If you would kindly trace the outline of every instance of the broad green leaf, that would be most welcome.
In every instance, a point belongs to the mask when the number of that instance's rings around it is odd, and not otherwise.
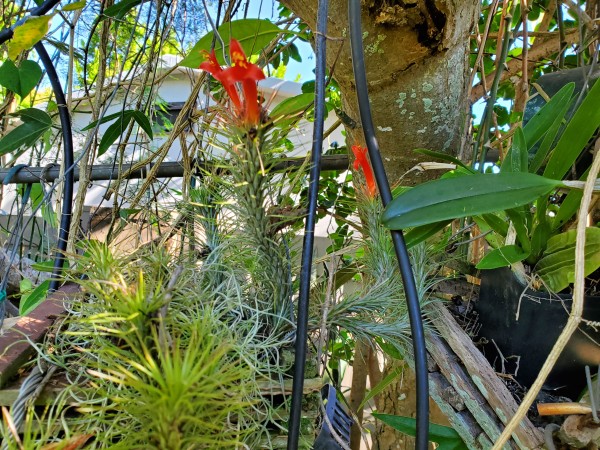
[[[32,146],[52,125],[52,120],[45,112],[34,108],[25,109],[11,115],[20,117],[24,123],[12,130],[0,140],[0,156],[12,152],[22,146]]]
[[[145,114],[140,111],[132,111],[132,116],[135,121],[146,133],[150,139],[153,139],[153,133],[152,126],[149,119]]]
[[[65,12],[73,11],[82,9],[86,6],[86,2],[87,1],[83,0],[82,1],[78,1],[71,3],[67,5],[62,8],[62,11]]]
[[[559,124],[568,108],[575,85],[574,83],[568,83],[559,90],[529,121],[523,128],[524,137],[528,148],[532,149],[535,144],[542,138],[555,122],[558,117],[560,117]]]
[[[551,292],[560,292],[574,282],[575,274],[575,258],[576,230],[569,230],[569,231],[556,235],[549,239],[546,250],[536,266],[536,272]],[[584,267],[585,277],[600,268],[600,228],[594,227],[590,227],[586,229],[586,234]]]
[[[402,229],[441,221],[506,210],[530,203],[561,185],[560,181],[553,180],[530,173],[499,173],[497,174],[478,174],[433,180],[416,186],[393,199],[384,210],[381,223],[389,229]]]
[[[147,116],[140,111],[132,110],[125,110],[112,114],[111,114],[91,123],[82,129],[82,132],[93,128],[100,124],[102,124],[116,119],[116,121],[107,128],[103,135],[98,148],[98,156],[102,156],[126,129],[131,121],[134,120],[148,135],[150,139],[153,139],[153,132],[151,123]]]
[[[97,155],[98,157],[104,154],[110,147],[122,134],[126,129],[129,124],[133,118],[133,111],[130,110],[122,112],[115,122],[108,127],[102,136],[98,149]]]
[[[19,315],[24,316],[28,314],[32,311],[44,301],[47,295],[50,284],[50,280],[45,280],[31,292],[21,297],[21,300],[19,306]]]
[[[596,82],[591,88],[567,126],[555,148],[553,150],[547,165],[544,171],[544,176],[550,178],[559,179],[565,176],[573,164],[584,149],[596,130],[600,125],[600,87],[600,83]]]
[[[491,230],[503,237],[507,235],[509,226],[505,218],[501,218],[494,214],[484,214],[480,216],[480,219],[486,223]]]
[[[127,13],[142,3],[142,0],[124,0],[106,8],[103,12],[103,19],[110,18],[118,19],[119,20],[124,18]]]
[[[460,436],[453,428],[430,423],[428,440],[439,444],[438,450],[468,450],[468,447],[465,445]],[[416,419],[409,417],[405,417],[386,414],[373,413],[373,416],[387,425],[401,432],[410,436],[416,436]]]
[[[45,36],[49,29],[49,23],[53,15],[45,15],[43,16],[29,17],[22,25],[15,27],[13,36],[8,45],[8,55],[10,59],[15,60],[22,51],[30,49]]]
[[[407,248],[410,248],[425,240],[434,235],[445,228],[451,221],[449,220],[438,222],[431,224],[415,227],[408,231],[404,234],[404,238]]]
[[[19,291],[21,295],[26,294],[27,294],[34,289],[34,286],[32,282],[28,278],[24,278],[20,281],[19,286]]]
[[[414,152],[418,153],[438,159],[444,161],[452,163],[457,165],[457,167],[461,167],[475,174],[475,171],[467,166],[460,160],[450,155],[440,152],[433,151],[426,149],[415,149]]]
[[[514,135],[512,145],[504,159],[501,166],[501,172],[528,172],[528,150],[525,136],[522,128],[517,128]]]
[[[91,129],[95,127],[99,124],[103,124],[107,122],[111,121],[126,114],[132,113],[130,112],[134,110],[123,110],[106,116],[105,116],[100,119],[95,121],[84,127],[81,131],[86,131]]]
[[[549,239],[552,233],[549,222],[544,216],[534,228],[532,233],[531,240],[531,253],[527,260],[533,263],[538,261],[540,257],[547,245]]]
[[[529,255],[529,253],[525,251],[520,247],[515,245],[508,245],[493,250],[487,253],[476,266],[477,269],[493,269],[508,266],[517,262],[525,260]]]
[[[278,118],[285,117],[287,118],[302,113],[314,103],[314,94],[304,93],[284,100],[276,106],[271,112],[270,117],[277,121]]]
[[[20,67],[16,67],[12,60],[8,59],[0,67],[0,85],[1,85],[17,94],[22,98],[28,95],[31,91],[38,83],[42,76],[42,70],[38,64],[34,61],[28,60],[22,62]]]
[[[225,52],[229,53],[229,43],[232,38],[238,39],[246,55],[256,54],[262,51],[279,33],[290,33],[274,25],[271,21],[262,19],[243,19],[232,21],[219,26],[218,31],[225,44]],[[213,40],[214,32],[211,31],[197,42],[190,51],[188,55],[181,61],[180,65],[184,67],[197,68],[205,59],[203,52],[210,51]],[[223,57],[223,48],[218,38],[215,43],[215,53],[220,64],[225,64]]]

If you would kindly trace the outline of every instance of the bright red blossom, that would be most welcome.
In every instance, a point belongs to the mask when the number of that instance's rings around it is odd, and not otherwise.
[[[358,145],[354,145],[351,149],[354,154],[355,158],[353,165],[354,170],[362,169],[365,179],[367,186],[368,193],[370,197],[374,197],[377,189],[374,174],[368,158],[368,152],[367,148],[361,147]]]
[[[258,81],[265,78],[264,74],[258,66],[249,62],[238,40],[232,39],[230,43],[230,53],[232,66],[224,69],[218,63],[214,50],[209,54],[207,54],[207,60],[202,63],[199,68],[208,72],[223,85],[237,111],[238,115],[246,125],[257,125],[260,121],[260,110],[257,86]],[[243,105],[238,92],[237,83],[240,83],[243,94]]]

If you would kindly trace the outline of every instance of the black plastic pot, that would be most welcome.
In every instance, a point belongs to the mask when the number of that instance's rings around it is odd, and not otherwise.
[[[475,306],[481,326],[479,336],[489,341],[484,347],[484,352],[497,371],[501,371],[502,363],[497,347],[506,359],[504,365],[507,373],[513,373],[518,368],[515,378],[522,385],[527,388],[533,383],[552,348],[567,321],[572,301],[571,296],[550,294],[526,288],[515,276],[509,268],[482,271],[480,297]],[[586,385],[584,365],[595,367],[600,363],[600,332],[582,322],[579,328],[572,337],[546,382],[545,387],[557,395],[562,395],[573,399],[577,398]],[[600,322],[600,297],[586,297],[583,315],[586,320]],[[519,308],[519,317],[517,321],[516,315]]]

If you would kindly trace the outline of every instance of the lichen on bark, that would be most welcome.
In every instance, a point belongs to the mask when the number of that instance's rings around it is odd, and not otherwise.
[[[459,154],[463,143],[463,130],[467,110],[466,86],[468,66],[469,36],[479,10],[479,2],[472,0],[366,0],[363,4],[363,40],[365,47],[365,60],[372,109],[375,126],[392,131],[380,132],[377,136],[391,182],[396,184],[405,173],[423,159],[412,151],[418,148],[427,148],[455,155]],[[333,74],[342,91],[344,112],[359,123],[358,108],[356,102],[347,23],[348,12],[346,1],[330,2],[328,29],[328,65],[335,68]],[[315,25],[317,5],[316,0],[283,0],[283,3],[311,26]],[[401,182],[412,184],[436,175],[411,172]],[[362,129],[347,129],[350,143],[362,143]],[[341,50],[336,61],[340,44]]]

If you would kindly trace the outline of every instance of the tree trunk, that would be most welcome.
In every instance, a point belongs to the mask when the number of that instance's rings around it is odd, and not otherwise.
[[[468,108],[466,95],[470,32],[478,15],[479,2],[475,0],[365,0],[363,4],[362,22],[366,69],[374,123],[378,131],[378,139],[391,183],[397,183],[403,175],[421,161],[431,159],[414,153],[414,149],[425,148],[459,156],[464,145],[464,129]],[[354,122],[360,122],[356,101],[347,22],[347,1],[330,1],[328,29],[328,65],[335,68],[333,74],[341,89],[345,112]],[[315,25],[317,0],[284,0],[281,1],[311,26]],[[361,127],[352,128],[347,126],[349,144],[364,143]],[[411,172],[402,179],[403,183],[413,184],[437,174]]]

